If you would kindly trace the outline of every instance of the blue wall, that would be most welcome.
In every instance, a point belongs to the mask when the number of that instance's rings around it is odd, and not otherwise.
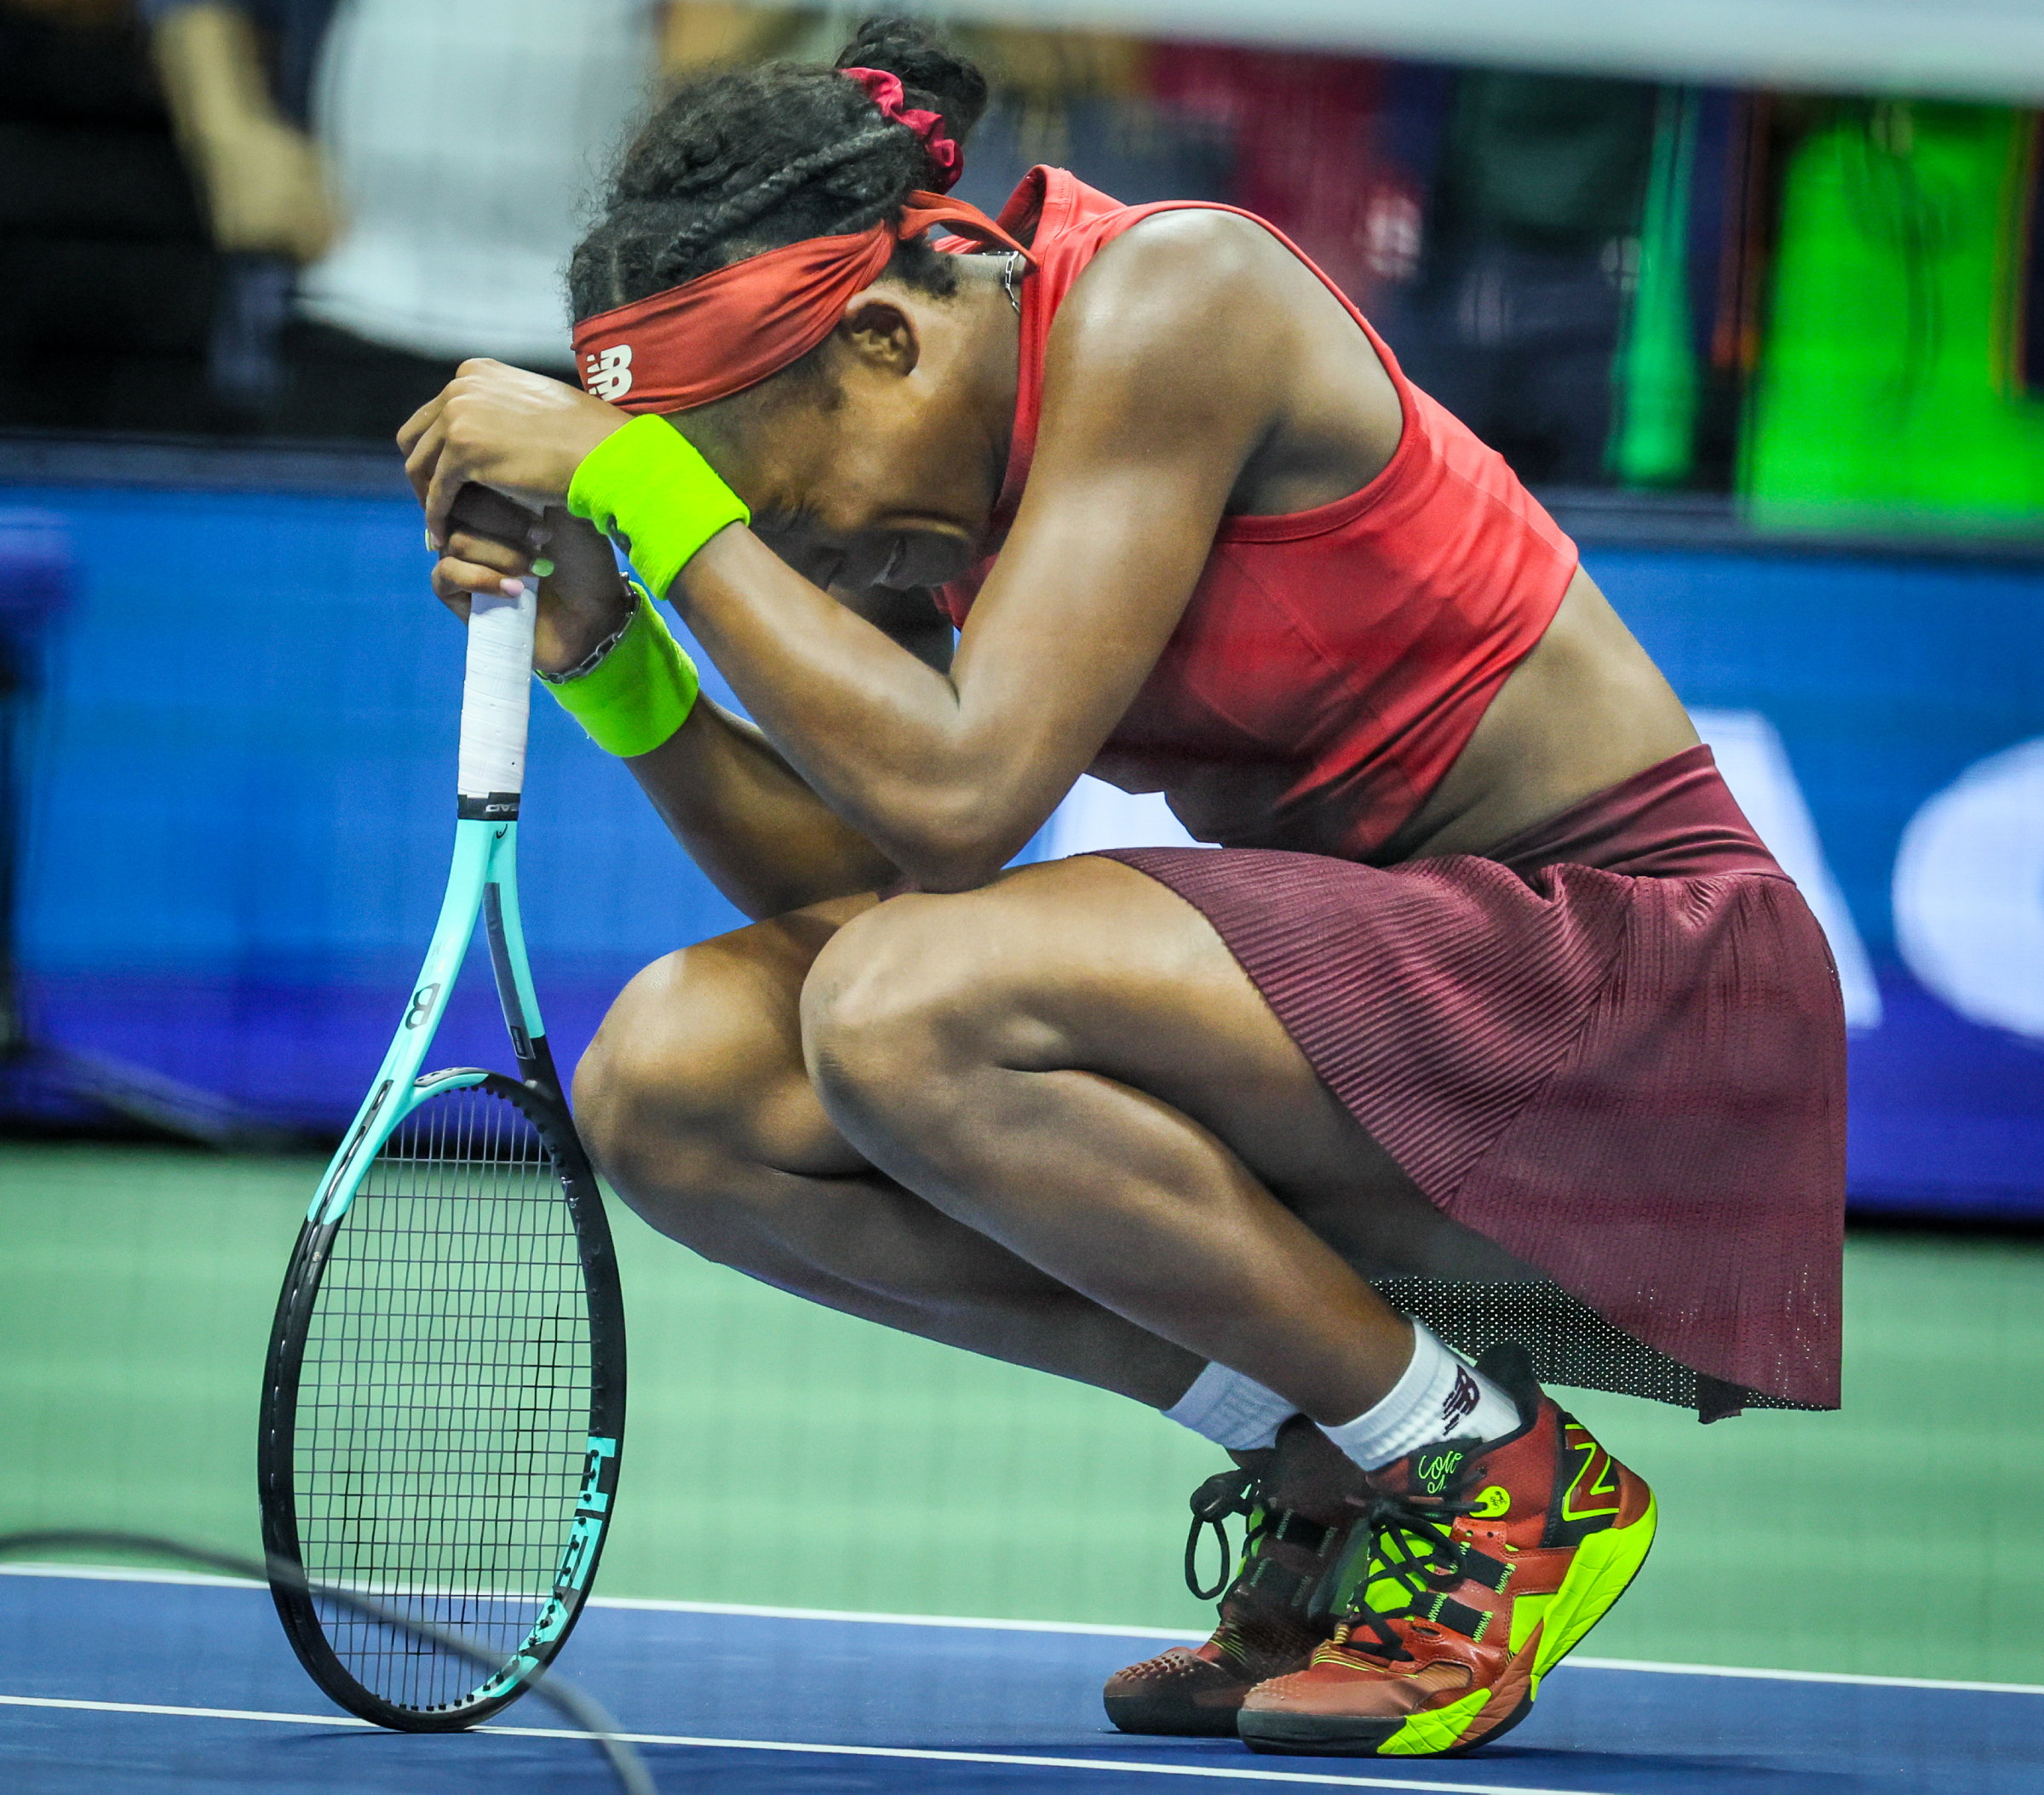
[[[2044,570],[1862,558],[1602,551],[1585,554],[1593,572],[1689,705],[1760,709],[1779,729],[1823,836],[1829,859],[1871,949],[1892,950],[1888,888],[1901,830],[1924,800],[1979,760],[2044,731]]]
[[[54,649],[48,753],[40,776],[25,945],[32,962],[43,967],[221,966],[319,975],[416,956],[445,868],[463,632],[428,592],[416,510],[396,503],[303,497],[87,493],[21,496],[66,517],[84,576],[78,604]],[[554,708],[534,707],[529,860],[522,881],[534,949],[638,961],[733,918],[639,800],[635,785]]]
[[[49,1036],[132,1058],[284,1114],[333,1122],[353,1105],[429,928],[445,863],[462,634],[427,594],[416,510],[399,500],[12,488],[4,503],[55,514],[67,526],[83,574],[75,608],[51,647],[52,700],[40,730],[23,933],[38,1024]],[[1628,549],[1590,553],[1590,566],[1690,703],[1764,712],[1777,729],[1882,985],[1883,1022],[1854,1040],[1854,1184],[1861,1201],[2044,1211],[2044,1042],[1965,1020],[1915,980],[1895,949],[1889,886],[1902,831],[1926,800],[1984,758],[2044,733],[2044,573],[1919,561]],[[572,1054],[623,977],[656,955],[738,920],[651,817],[628,776],[547,703],[536,705],[522,876],[530,934],[555,1035]],[[446,1057],[494,1052],[486,1001],[479,983]]]
[[[35,1022],[51,1039],[126,1058],[282,1114],[338,1125],[375,1064],[431,926],[447,863],[462,632],[428,593],[416,511],[404,502],[324,497],[15,490],[7,503],[55,513],[66,522],[83,576],[75,606],[49,651],[51,698],[38,732],[22,936]],[[560,1045],[573,1055],[622,981],[648,959],[740,920],[680,852],[641,801],[629,777],[546,702],[536,703],[520,892]],[[497,1056],[484,983],[474,980],[448,1057]]]

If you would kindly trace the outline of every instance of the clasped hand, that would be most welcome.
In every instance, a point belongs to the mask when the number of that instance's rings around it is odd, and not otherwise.
[[[463,362],[454,381],[408,421],[398,435],[408,475],[427,513],[428,540],[438,558],[432,576],[433,592],[456,614],[466,617],[472,593],[514,589],[543,554],[553,567],[541,584],[534,662],[543,672],[560,672],[578,662],[628,616],[631,602],[608,542],[588,523],[570,514],[562,504],[576,469],[592,447],[629,419],[615,408],[562,383],[491,360]]]
[[[397,434],[409,479],[425,510],[428,534],[436,549],[446,545],[455,496],[469,483],[488,487],[537,511],[564,503],[576,469],[595,445],[630,421],[627,413],[568,384],[486,358],[461,363],[456,379],[408,420]]]

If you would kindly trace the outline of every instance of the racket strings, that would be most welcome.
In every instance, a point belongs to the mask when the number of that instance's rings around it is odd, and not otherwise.
[[[554,1159],[529,1120],[503,1098],[473,1088],[430,1098],[402,1124],[366,1174],[336,1236],[309,1328],[300,1391],[296,1445],[299,1534],[307,1576],[370,1596],[401,1613],[515,1654],[545,1609],[579,1494],[589,1417],[592,1350],[578,1242]],[[406,1708],[445,1708],[469,1696],[479,1681],[473,1666],[377,1622],[326,1603],[320,1624],[341,1662],[365,1687]]]

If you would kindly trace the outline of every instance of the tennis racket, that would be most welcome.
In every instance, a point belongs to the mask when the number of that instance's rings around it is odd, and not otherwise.
[[[303,1575],[272,1577],[271,1590],[291,1646],[314,1681],[340,1705],[371,1723],[415,1732],[468,1728],[506,1706],[562,1648],[587,1598],[611,1517],[624,1415],[624,1331],[614,1255],[600,1197],[566,1104],[543,1032],[520,929],[514,857],[527,728],[536,599],[530,582],[521,600],[477,596],[471,605],[462,716],[454,860],[433,940],[388,1052],[313,1198],[284,1279],[267,1354],[257,1467],[267,1551]],[[520,1075],[472,1069],[421,1071],[479,919]],[[494,1670],[319,1591],[325,1585],[479,1645]]]

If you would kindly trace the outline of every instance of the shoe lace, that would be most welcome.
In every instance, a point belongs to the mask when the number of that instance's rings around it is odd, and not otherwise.
[[[1266,1523],[1260,1512],[1262,1480],[1259,1471],[1232,1467],[1206,1479],[1192,1494],[1189,1504],[1193,1517],[1186,1539],[1184,1568],[1186,1586],[1197,1600],[1216,1599],[1229,1587],[1235,1561],[1225,1522],[1233,1515],[1247,1517],[1241,1549],[1241,1559],[1246,1565],[1264,1531]],[[1218,1546],[1220,1565],[1217,1577],[1210,1586],[1202,1586],[1196,1560],[1203,1531],[1211,1528]]]
[[[1412,1615],[1422,1597],[1451,1586],[1461,1574],[1455,1565],[1460,1549],[1452,1532],[1455,1519],[1475,1512],[1474,1503],[1376,1492],[1370,1500],[1363,1519],[1367,1558],[1365,1571],[1323,1651],[1347,1650],[1393,1663],[1411,1659],[1392,1623]],[[1369,1600],[1369,1591],[1389,1581],[1405,1591],[1406,1600],[1380,1609]]]

